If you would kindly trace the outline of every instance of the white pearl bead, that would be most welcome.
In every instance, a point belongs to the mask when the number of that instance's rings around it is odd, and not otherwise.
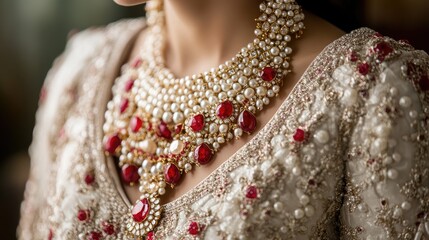
[[[309,196],[305,195],[302,195],[299,200],[300,200],[300,203],[305,206],[306,205],[310,202],[310,200]]]
[[[393,152],[392,157],[395,162],[400,162],[402,158],[400,154],[398,153],[394,153]]]
[[[275,56],[279,54],[279,50],[278,47],[274,47],[270,49],[270,53]]]
[[[175,112],[173,115],[173,119],[174,123],[182,123],[184,121],[184,117],[183,113],[179,112]]]
[[[234,134],[237,138],[238,137],[242,136],[243,132],[241,128],[238,128],[234,129]]]
[[[163,116],[162,117],[163,121],[167,123],[170,123],[172,120],[173,114],[170,112],[164,112]]]
[[[410,97],[406,96],[402,97],[401,97],[399,101],[399,105],[404,108],[408,108],[412,105],[412,101]]]
[[[155,107],[152,113],[155,118],[161,118],[163,114],[163,112],[160,108],[156,107],[156,109]]]
[[[274,210],[277,212],[282,212],[284,208],[284,206],[282,202],[276,202],[274,205]]]
[[[397,179],[398,175],[398,171],[395,169],[390,169],[387,171],[387,176],[391,179],[393,179],[391,180]]]
[[[247,88],[244,92],[244,96],[249,99],[254,96],[254,92],[255,93],[253,88]]]
[[[156,167],[157,166],[152,166],[150,169],[150,173],[155,176],[156,174],[157,176],[158,170]]]
[[[160,195],[164,195],[166,192],[165,188],[160,188],[159,187],[158,192]]]
[[[184,143],[182,141],[178,140],[175,140],[171,143],[170,148],[170,152],[173,154],[178,154],[182,151],[184,147]]]
[[[257,88],[256,91],[257,95],[260,96],[265,96],[267,93],[267,89],[265,87],[261,86]]]
[[[371,151],[370,152],[372,156],[377,155],[383,153],[387,148],[387,140],[384,138],[378,138],[372,143],[371,147]]]
[[[155,142],[149,139],[145,139],[139,143],[139,147],[144,151],[148,153],[153,154],[155,153],[157,147]]]
[[[357,206],[359,211],[363,213],[366,213],[368,211],[368,207],[367,204],[363,203],[359,203],[361,204],[357,204],[359,205]]]
[[[410,210],[411,209],[411,205],[408,201],[404,201],[401,205],[401,208],[405,210]]]
[[[226,133],[228,130],[228,125],[226,124],[222,124],[221,126],[220,124],[219,131],[222,133]]]
[[[192,170],[192,165],[190,163],[186,163],[184,167],[185,167],[185,171],[188,172],[191,170]]]
[[[144,160],[143,160],[142,164],[142,168],[143,168],[148,171],[150,171],[148,170],[152,167],[152,163],[148,160],[146,159]]]
[[[304,217],[304,211],[301,209],[297,209],[294,211],[294,215],[296,219],[302,219],[300,218]]]
[[[328,142],[330,138],[329,133],[325,130],[318,130],[314,135],[315,140],[319,143],[324,144]]]
[[[395,208],[393,212],[393,218],[396,219],[400,218],[402,216],[403,212],[401,208]]]
[[[314,215],[315,211],[314,207],[310,205],[309,205],[305,207],[305,215],[308,217],[312,217]]]
[[[293,175],[297,176],[301,175],[301,169],[298,167],[294,167],[292,170]]]

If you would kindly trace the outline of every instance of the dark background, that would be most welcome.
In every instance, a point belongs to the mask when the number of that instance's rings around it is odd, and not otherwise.
[[[30,164],[27,149],[31,141],[35,113],[38,103],[39,92],[45,76],[53,60],[63,51],[69,31],[82,29],[96,25],[102,25],[123,18],[136,17],[144,15],[143,6],[127,8],[117,6],[110,0],[0,0],[0,198],[0,229],[1,239],[15,239],[15,231],[19,217],[19,208]],[[361,26],[368,26],[384,34],[399,39],[408,39],[417,48],[429,51],[429,17],[427,13],[429,9],[429,1],[425,0],[325,0],[297,0],[306,8],[327,19],[344,30],[349,31]]]

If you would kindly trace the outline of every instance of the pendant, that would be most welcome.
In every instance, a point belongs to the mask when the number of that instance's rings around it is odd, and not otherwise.
[[[142,238],[149,233],[153,231],[158,224],[161,216],[162,208],[160,202],[159,196],[154,194],[145,194],[140,197],[134,205],[130,207],[130,216],[127,221],[127,226],[128,234],[132,237],[137,237]]]

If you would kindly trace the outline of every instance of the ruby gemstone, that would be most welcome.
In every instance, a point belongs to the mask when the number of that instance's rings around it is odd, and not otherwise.
[[[121,114],[124,113],[127,109],[129,105],[129,100],[127,98],[123,98],[120,103],[120,109],[119,109]]]
[[[146,219],[149,214],[150,210],[150,206],[149,201],[147,198],[143,198],[143,199],[138,201],[133,207],[132,210],[132,214],[134,221],[139,223],[143,222]]]
[[[91,231],[93,232],[90,232],[88,236],[88,240],[100,240],[102,238],[102,234],[101,233],[96,231]]]
[[[250,199],[254,199],[258,197],[258,189],[254,186],[248,186],[246,190],[245,196]]]
[[[159,136],[164,138],[166,139],[170,139],[172,138],[172,134],[170,130],[165,122],[161,122],[158,126],[158,134]]]
[[[104,145],[105,150],[111,154],[115,154],[116,149],[121,145],[121,140],[117,134],[115,134],[107,137],[105,142]]]
[[[104,232],[108,235],[112,235],[115,234],[115,229],[114,225],[107,222],[103,222],[102,224],[102,228]]]
[[[227,118],[231,116],[233,112],[233,104],[229,101],[227,100],[219,104],[216,110],[216,114],[219,118],[223,119]]]
[[[190,235],[194,235],[194,236],[199,234],[200,232],[200,227],[198,223],[196,222],[191,222],[188,228],[188,232]]]
[[[293,136],[293,139],[298,142],[301,142],[305,140],[305,134],[304,130],[298,128]]]
[[[139,117],[135,116],[133,116],[130,121],[129,125],[131,129],[134,133],[138,132],[142,126],[143,122]]]
[[[130,91],[132,88],[134,84],[134,80],[132,79],[129,80],[125,83],[124,88],[125,92],[130,92]]]
[[[201,131],[204,127],[204,118],[203,114],[198,114],[194,116],[193,117],[189,123],[189,127],[195,132]]]
[[[153,231],[149,232],[148,232],[146,236],[146,240],[154,240],[154,235]]]
[[[175,164],[170,164],[166,166],[164,172],[165,181],[170,184],[176,185],[180,180],[181,176],[181,174],[179,170]]]
[[[132,164],[126,164],[122,166],[122,170],[121,173],[123,181],[128,184],[132,184],[137,183],[140,178],[139,174],[138,173],[138,167]]]
[[[419,81],[419,85],[421,89],[421,90],[425,91],[429,91],[429,78],[428,74],[423,74],[420,79]]]
[[[387,55],[389,55],[392,51],[393,53],[393,48],[388,43],[383,41],[383,42],[378,43],[375,47],[374,50],[378,55],[378,59],[381,61],[383,61]]]
[[[350,54],[349,58],[351,62],[356,62],[358,60],[358,56],[356,52],[354,51],[353,50]]]
[[[272,81],[276,76],[276,71],[271,67],[266,67],[261,71],[260,76],[264,81]]]
[[[93,172],[89,172],[91,173],[87,173],[87,174],[84,179],[84,180],[87,185],[91,185],[95,180],[95,177]]]
[[[246,132],[250,133],[254,131],[256,127],[256,118],[253,114],[246,110],[245,110],[239,115],[238,119],[238,123],[241,129]]]
[[[363,75],[367,75],[369,73],[370,69],[370,65],[367,63],[362,63],[358,65],[358,69],[359,73]]]
[[[199,164],[204,165],[208,163],[209,163],[213,156],[213,153],[211,148],[205,143],[200,144],[195,150],[194,155],[195,160],[198,161]]]
[[[54,236],[54,233],[52,229],[49,229],[49,231],[48,240],[52,240]]]
[[[77,217],[79,221],[86,221],[88,218],[89,212],[86,210],[79,210],[77,214]]]

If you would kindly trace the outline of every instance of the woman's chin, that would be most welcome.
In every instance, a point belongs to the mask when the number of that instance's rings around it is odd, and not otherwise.
[[[149,0],[113,0],[118,4],[124,6],[132,6],[142,4],[148,1]]]

